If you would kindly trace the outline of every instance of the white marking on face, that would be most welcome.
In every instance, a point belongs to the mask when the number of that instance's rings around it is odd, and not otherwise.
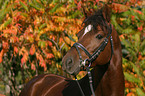
[[[83,33],[82,37],[86,34],[91,31],[93,26],[92,25],[88,25],[85,29],[84,34]]]

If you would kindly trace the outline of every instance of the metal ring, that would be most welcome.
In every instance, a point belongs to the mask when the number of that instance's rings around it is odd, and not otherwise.
[[[86,59],[82,61],[81,66],[85,66],[86,64],[87,59]]]

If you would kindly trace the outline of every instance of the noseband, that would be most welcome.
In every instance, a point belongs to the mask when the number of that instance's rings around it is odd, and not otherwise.
[[[82,66],[85,67],[87,72],[88,72],[88,76],[90,81],[89,80],[91,91],[92,91],[92,95],[95,96],[95,94],[93,88],[92,82],[92,78],[90,70],[91,64],[95,59],[96,61],[96,59],[105,48],[108,43],[109,40],[108,40],[110,36],[111,50],[111,56],[110,60],[111,60],[113,52],[113,40],[111,35],[112,31],[112,27],[110,24],[110,28],[108,29],[110,29],[107,36],[106,36],[104,40],[95,52],[91,55],[83,45],[79,43],[74,43],[73,47],[75,47],[78,53],[79,57],[80,63],[79,67],[81,68]],[[89,58],[84,60],[83,61],[82,56],[80,52],[79,48],[82,49]],[[85,96],[79,84],[76,77],[75,76],[78,85],[79,85],[80,91],[81,89],[82,96]]]

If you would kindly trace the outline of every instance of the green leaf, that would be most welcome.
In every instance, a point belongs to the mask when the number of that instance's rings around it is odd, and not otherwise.
[[[129,54],[129,53],[126,49],[122,49],[122,53],[125,54]]]
[[[145,94],[141,88],[136,88],[136,92],[138,96],[145,96]]]
[[[28,12],[29,11],[27,6],[20,1],[19,1],[21,6]]]
[[[4,20],[5,14],[4,10],[1,10],[0,13],[1,13],[0,16],[0,23],[2,23],[3,18]]]
[[[42,48],[46,47],[46,42],[44,41],[39,41],[38,44],[38,46]]]
[[[127,50],[128,50],[130,54],[127,54],[131,57],[132,57],[133,62],[134,61],[138,60],[137,59],[136,53],[137,54],[135,50],[135,49],[128,48]]]
[[[137,74],[137,75],[141,76],[139,69],[134,63],[130,61],[129,63],[131,64],[134,70]]]
[[[134,83],[140,84],[141,82],[139,78],[137,78],[133,75],[129,73],[125,72],[124,73],[126,80],[127,80]]]
[[[12,18],[8,20],[4,23],[4,28],[8,26],[6,25],[8,25],[12,22]]]
[[[53,3],[58,3],[60,1],[58,0],[53,0]]]
[[[122,15],[122,16],[126,17],[130,16],[131,12],[129,11],[125,11],[127,12],[123,12]]]
[[[135,16],[136,21],[137,20],[140,20],[137,14],[137,12],[136,12],[132,9],[130,7],[131,14],[129,14]]]
[[[144,51],[145,47],[145,39],[141,42],[140,49],[141,52]]]
[[[136,33],[135,36],[134,40],[135,38],[135,46],[138,50],[140,47],[140,33]]]
[[[39,30],[40,30],[48,25],[45,23],[41,25],[40,24]]]
[[[55,5],[55,7],[50,10],[50,13],[52,13],[56,11],[57,9],[58,8],[62,6],[62,4],[57,3],[59,4]]]
[[[36,4],[34,5],[40,8],[44,8],[42,4],[38,2],[36,1],[38,0],[32,0],[33,4]]]
[[[120,33],[122,33],[122,31],[125,30],[121,27],[119,27],[121,26],[117,23],[116,18],[117,17],[115,13],[113,16],[112,14],[111,21],[111,22],[114,26],[116,30]]]
[[[13,7],[15,4],[13,4],[9,6],[8,5],[9,0],[6,0],[3,5],[1,10],[0,11],[0,23],[2,23],[3,19],[4,19],[6,14],[10,12],[10,11]]]
[[[2,8],[4,11],[7,6],[9,1],[10,0],[6,0],[3,5]]]
[[[145,15],[145,8],[142,8],[142,11]]]
[[[121,42],[125,47],[130,48],[132,47],[133,48],[131,44],[128,40],[124,39],[120,40],[123,42]]]
[[[125,22],[126,24],[130,26],[131,22],[131,20],[132,19],[128,18],[127,19]]]
[[[140,66],[144,71],[145,67],[145,59],[141,60],[139,63]]]
[[[74,18],[75,18],[81,14],[83,14],[79,11],[77,11],[73,13],[71,17]]]
[[[29,5],[37,10],[40,10],[40,8],[33,3],[29,2]]]
[[[131,34],[136,32],[131,28],[127,28],[123,30],[122,33],[127,34]]]
[[[141,55],[144,56],[145,56],[145,50],[144,48],[142,52],[141,50]]]
[[[22,12],[21,15],[25,17],[26,17],[30,16],[26,13]]]

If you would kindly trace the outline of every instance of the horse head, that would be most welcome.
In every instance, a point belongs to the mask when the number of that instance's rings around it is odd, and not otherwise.
[[[78,40],[71,48],[63,58],[62,63],[63,61],[63,65],[62,67],[66,72],[70,74],[77,75],[83,66],[87,66],[92,67],[99,65],[103,65],[109,62],[111,58],[113,52],[112,50],[113,42],[111,34],[112,30],[112,27],[110,23],[111,12],[109,7],[106,4],[105,6],[90,16],[86,16],[87,18],[83,21],[84,27],[77,35],[78,36]]]

